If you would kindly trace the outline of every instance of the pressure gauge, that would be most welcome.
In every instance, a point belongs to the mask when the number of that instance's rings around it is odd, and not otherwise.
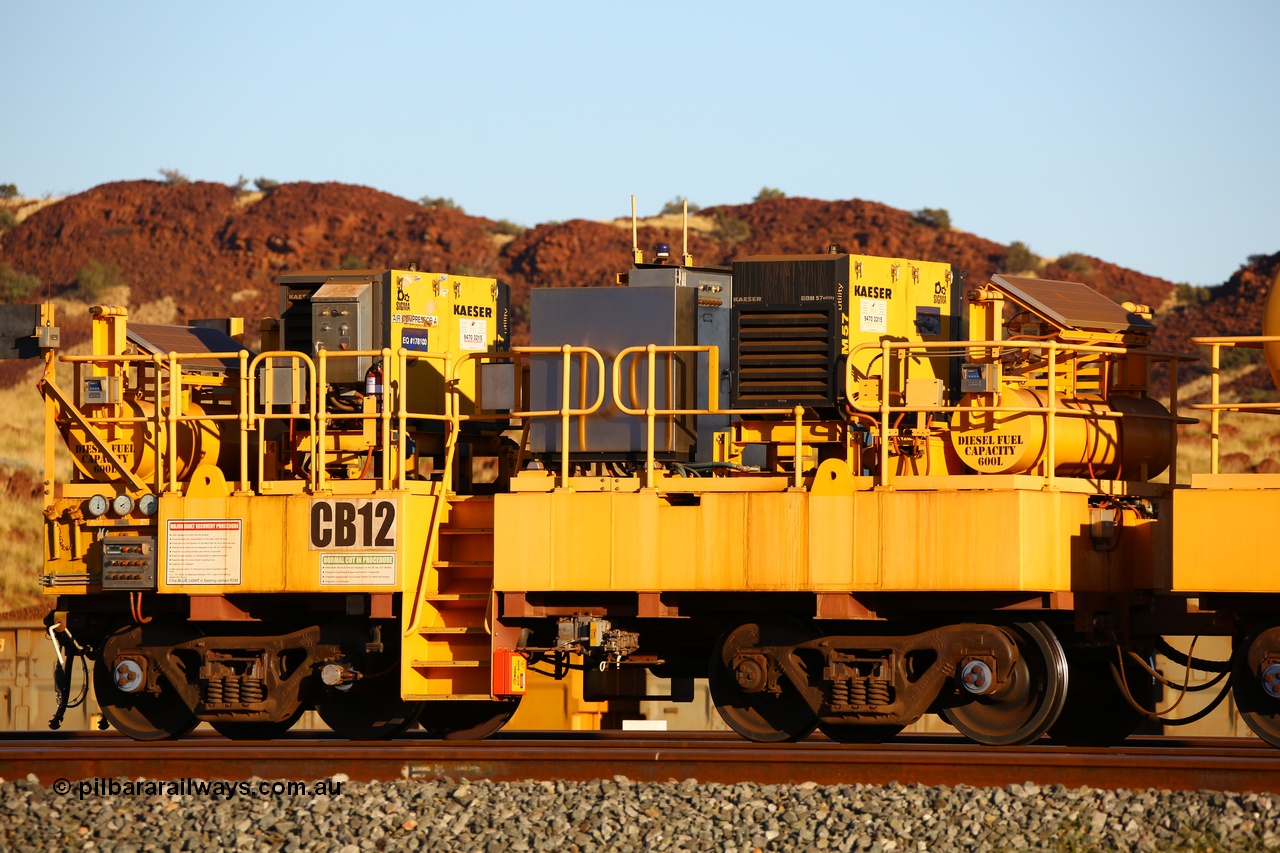
[[[106,513],[109,507],[108,499],[102,495],[94,495],[86,501],[85,510],[86,515],[92,518],[96,518],[100,517]]]
[[[132,512],[134,505],[133,499],[127,494],[122,493],[116,497],[112,503],[112,508],[115,513],[120,516],[125,516]]]
[[[141,496],[138,502],[138,507],[143,516],[149,517],[153,516],[158,510],[158,499],[156,495],[148,493]]]

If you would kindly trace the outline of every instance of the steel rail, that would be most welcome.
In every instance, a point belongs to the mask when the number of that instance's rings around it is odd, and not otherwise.
[[[314,780],[341,773],[356,781],[444,778],[503,781],[534,779],[581,781],[624,775],[634,781],[696,780],[726,783],[911,784],[985,787],[1027,783],[1073,787],[1243,791],[1280,793],[1280,752],[1252,739],[1184,739],[1137,737],[1110,749],[1036,745],[1019,748],[987,748],[944,736],[905,736],[877,746],[834,744],[819,735],[799,744],[752,744],[730,734],[613,732],[582,733],[534,732],[505,733],[482,742],[454,742],[408,737],[388,742],[349,742],[324,733],[295,733],[270,742],[235,742],[210,734],[173,742],[137,744],[115,733],[8,733],[0,737],[0,778],[21,779],[33,774],[46,786],[58,779],[126,778],[243,780],[248,778]]]

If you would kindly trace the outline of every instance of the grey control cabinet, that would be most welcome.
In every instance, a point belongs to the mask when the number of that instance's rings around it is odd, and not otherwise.
[[[693,289],[697,295],[696,343],[700,346],[713,345],[719,347],[719,408],[728,410],[731,390],[730,351],[732,308],[732,275],[729,269],[672,266],[652,264],[638,266],[628,273],[628,283],[630,287],[678,286]],[[729,429],[731,418],[727,415],[712,415],[697,418],[696,462],[709,462],[714,460],[714,434]],[[708,356],[700,354],[697,358],[696,373],[698,384],[697,398],[698,408],[706,409],[709,398],[705,380],[708,376]]]
[[[624,348],[651,344],[691,346],[697,343],[697,292],[692,288],[668,284],[642,287],[560,288],[534,289],[531,293],[531,345],[559,347],[565,343],[595,348],[605,360],[605,402],[592,417],[571,419],[568,451],[580,458],[612,461],[644,459],[646,437],[644,418],[626,416],[613,405],[611,368],[614,357]],[[696,409],[697,395],[696,359],[692,353],[676,356],[659,356],[659,379],[655,385],[656,409]],[[697,422],[693,416],[659,417],[655,425],[655,453],[660,459],[693,460],[697,442]],[[530,375],[530,409],[557,410],[562,406],[563,355],[539,355],[532,360]],[[593,358],[587,366],[585,388],[580,380],[581,360],[573,356],[569,381],[571,409],[592,403],[601,378]],[[561,421],[555,418],[538,418],[531,427],[531,448],[536,454],[560,451]],[[630,369],[623,370],[623,401],[641,410],[646,405],[648,390],[646,358],[641,353],[636,364],[635,398],[631,396]]]

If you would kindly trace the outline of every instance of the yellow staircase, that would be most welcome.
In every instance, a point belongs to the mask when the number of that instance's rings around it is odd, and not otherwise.
[[[486,619],[493,583],[493,528],[494,506],[492,497],[449,495],[446,519],[439,529],[437,550],[419,607],[420,613],[416,630],[405,640],[406,680],[403,697],[412,700],[490,700],[492,683],[491,639]]]

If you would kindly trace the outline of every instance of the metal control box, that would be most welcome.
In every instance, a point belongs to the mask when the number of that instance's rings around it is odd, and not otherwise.
[[[118,536],[107,536],[102,542],[102,589],[129,590],[151,590],[156,588],[156,541],[154,537]]]
[[[369,350],[375,347],[373,332],[373,283],[368,281],[355,282],[332,282],[324,284],[311,296],[313,341],[314,351],[354,351]],[[369,356],[356,359],[335,359],[328,362],[326,379],[331,382],[354,383],[362,381],[372,361]]]
[[[697,290],[670,284],[627,288],[544,288],[531,291],[531,345],[559,347],[564,344],[594,348],[602,355],[608,372],[617,353],[631,346],[697,345]],[[612,403],[611,376],[605,375],[605,402],[591,417],[574,417],[570,432],[570,452],[583,457],[605,460],[639,460],[645,452],[645,419],[623,415]],[[655,406],[659,409],[694,409],[697,405],[696,358],[693,353],[658,356],[658,380],[655,384]],[[655,419],[655,454],[662,459],[692,460],[697,441],[697,418],[690,415]],[[530,370],[530,408],[534,410],[559,410],[563,399],[562,355],[535,356]],[[593,360],[586,362],[575,356],[571,361],[569,383],[571,408],[581,408],[591,403],[601,380]],[[623,370],[624,401],[630,407],[644,409],[648,396],[646,355],[633,355]],[[531,448],[536,454],[560,451],[560,421],[541,417],[531,427]],[[630,381],[634,364],[635,383]],[[582,366],[587,365],[584,384]]]
[[[633,287],[677,286],[691,288],[697,293],[695,342],[700,346],[715,345],[719,350],[719,376],[712,380],[719,383],[720,408],[728,408],[730,391],[730,353],[733,282],[731,271],[727,268],[673,266],[653,264],[638,266],[627,273],[628,284]],[[709,462],[714,460],[715,432],[729,429],[731,419],[729,415],[704,415],[697,418],[697,437],[696,462]],[[708,355],[699,354],[696,361],[697,405],[704,410],[709,403],[708,374]]]

